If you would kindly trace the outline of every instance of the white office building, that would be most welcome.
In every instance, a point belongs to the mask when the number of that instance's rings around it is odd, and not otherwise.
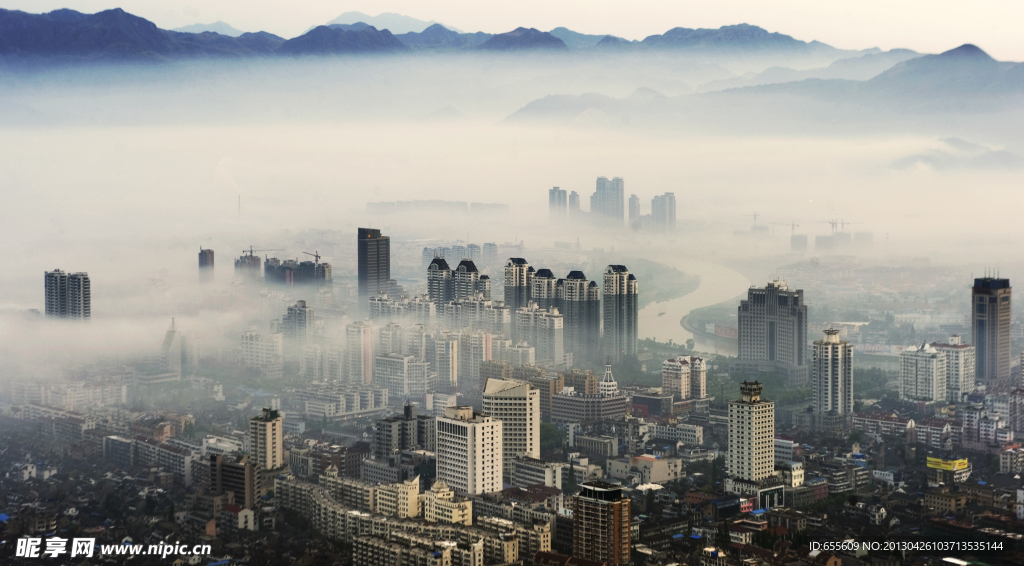
[[[373,334],[373,327],[369,322],[358,321],[347,326],[345,336],[346,343],[345,366],[345,379],[350,382],[367,385],[372,383],[374,356],[374,350],[375,342]]]
[[[444,416],[445,410],[449,407],[454,407],[458,405],[458,394],[454,393],[427,393],[425,396],[425,405],[427,413],[436,417]]]
[[[706,380],[707,372],[705,359],[693,356],[681,356],[664,361],[662,367],[662,394],[672,394],[676,399],[698,399],[706,397]]]
[[[539,459],[540,455],[540,390],[525,381],[488,379],[483,392],[483,413],[502,422],[502,436],[504,472],[505,478],[511,478],[513,465],[516,458],[522,456]]]
[[[377,356],[374,361],[373,378],[374,385],[388,390],[388,395],[392,402],[398,403],[411,399],[418,401],[423,398],[431,388],[430,363],[411,355],[393,353]]]
[[[254,329],[243,333],[241,340],[241,361],[243,366],[259,369],[267,378],[281,378],[283,371],[283,337],[282,333],[266,334],[261,334]]]
[[[951,335],[946,343],[932,343],[931,346],[943,354],[946,359],[946,383],[947,401],[951,403],[958,403],[963,402],[964,396],[974,391],[976,376],[976,351],[974,347],[963,343],[959,335]]]
[[[518,339],[527,343],[535,348],[536,363],[556,367],[564,366],[564,337],[563,318],[557,308],[543,309],[533,302],[527,306],[516,310],[516,322]]]
[[[436,462],[437,480],[444,482],[455,491],[462,494],[475,495],[500,491],[503,487],[503,472],[502,421],[488,416],[474,414],[472,406],[446,408],[445,416],[436,418]]]
[[[434,363],[432,369],[436,374],[436,383],[437,390],[445,392],[453,392],[457,389],[459,381],[459,335],[455,333],[443,332],[434,340]]]
[[[945,402],[947,397],[946,377],[947,379],[946,356],[935,348],[927,344],[923,344],[919,346],[911,346],[905,349],[900,355],[900,371],[899,392],[901,400],[931,402]]]

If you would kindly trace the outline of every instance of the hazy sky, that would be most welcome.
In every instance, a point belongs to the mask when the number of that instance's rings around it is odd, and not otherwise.
[[[89,13],[117,7],[149,19],[165,29],[222,20],[244,31],[266,30],[289,38],[302,33],[311,26],[331,20],[345,11],[358,11],[373,15],[383,12],[395,12],[426,20],[435,20],[468,31],[504,32],[522,25],[548,30],[561,25],[585,33],[608,33],[632,39],[663,32],[672,27],[712,27],[740,23],[750,23],[804,40],[818,40],[844,49],[908,47],[923,52],[939,52],[966,43],[975,43],[1001,60],[1024,60],[1024,43],[1019,41],[1019,23],[1024,17],[1024,2],[1013,0],[978,0],[968,3],[945,0],[773,0],[717,0],[713,2],[685,0],[648,0],[631,4],[620,0],[521,0],[514,2],[455,0],[364,0],[349,2],[330,0],[110,0],[0,0],[0,7],[38,12],[67,7]]]

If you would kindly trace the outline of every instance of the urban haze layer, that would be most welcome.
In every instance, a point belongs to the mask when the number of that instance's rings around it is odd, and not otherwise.
[[[0,279],[0,558],[4,564],[471,566],[869,566],[1019,564],[1024,558],[1024,319],[1013,305],[1011,280],[1024,276],[1020,188],[1024,178],[1024,64],[995,60],[973,43],[930,54],[906,49],[842,49],[745,24],[712,29],[675,28],[642,40],[523,27],[504,33],[468,32],[395,14],[349,13],[290,39],[220,23],[170,30],[116,8],[95,13],[0,11],[0,171],[9,262]]]

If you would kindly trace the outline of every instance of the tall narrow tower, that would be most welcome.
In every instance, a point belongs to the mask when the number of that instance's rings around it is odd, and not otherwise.
[[[284,454],[283,437],[283,419],[280,413],[276,410],[264,408],[260,414],[250,420],[250,451],[256,462],[262,469],[271,470],[283,467],[287,462]]]
[[[573,496],[572,500],[573,520],[573,556],[596,563],[619,566],[630,562],[631,533],[631,500],[623,495],[621,485],[614,485],[598,481],[592,481],[582,484],[580,493]]]
[[[603,333],[603,355],[614,363],[627,358],[635,357],[637,353],[638,325],[638,282],[624,265],[609,265],[604,272],[603,301],[604,326]]]
[[[557,220],[564,219],[567,214],[567,192],[558,187],[554,187],[549,190],[549,212],[551,220]]]
[[[842,416],[852,414],[854,400],[852,363],[853,347],[849,342],[840,340],[838,330],[829,329],[824,331],[824,339],[813,342],[813,403],[814,413],[821,415],[830,414]]]
[[[989,277],[975,279],[972,291],[972,343],[976,349],[976,376],[979,383],[991,386],[1009,386],[1011,358],[1011,339],[1010,335],[1011,313],[1011,288],[1009,280]]]
[[[571,271],[565,278],[557,281],[555,290],[556,304],[564,318],[564,351],[573,353],[575,363],[579,363],[599,359],[600,353],[601,313],[600,288],[595,281],[588,281],[583,271]]]
[[[214,280],[214,250],[207,249],[200,248],[198,256],[199,276],[200,282],[206,282]]]
[[[506,262],[504,268],[504,303],[514,315],[519,309],[528,305],[531,299],[531,291],[535,271],[524,258],[509,258]],[[514,341],[519,340],[516,329],[513,323],[511,337]]]
[[[758,381],[741,383],[741,399],[729,401],[729,448],[727,458],[727,470],[732,478],[747,481],[757,481],[772,475],[774,471],[774,402],[761,398],[762,386]]]
[[[774,451],[775,421],[775,402],[761,398],[762,388],[760,382],[744,382],[740,386],[741,398],[728,402],[729,432],[726,465],[728,476],[725,483],[726,491],[752,496],[755,500],[755,510],[779,506],[783,503],[784,487],[774,474],[775,455]]]
[[[377,296],[380,291],[388,292],[390,288],[390,237],[382,235],[380,229],[359,228],[357,239],[358,285],[358,295],[361,309],[368,309],[368,299]]]
[[[625,210],[624,183],[623,179],[617,177],[610,180],[606,177],[598,177],[596,184],[596,188],[591,197],[591,212],[595,220],[613,226],[622,226]]]
[[[652,202],[652,219],[655,226],[663,230],[674,230],[676,225],[676,201],[674,193],[667,192],[662,195],[653,197]]]

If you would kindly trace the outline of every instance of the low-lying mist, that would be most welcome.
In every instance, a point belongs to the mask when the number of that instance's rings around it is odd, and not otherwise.
[[[687,94],[702,83],[734,76],[743,69],[675,59],[587,58],[574,65],[549,59],[413,56],[396,58],[346,58],[275,62],[187,63],[131,69],[59,69],[9,74],[3,79],[4,128],[0,129],[0,180],[5,202],[2,225],[10,261],[0,277],[0,354],[24,367],[103,353],[113,356],[157,347],[173,316],[181,330],[221,340],[225,328],[239,329],[250,322],[242,308],[208,308],[211,289],[229,290],[233,260],[246,248],[286,250],[259,255],[295,258],[316,245],[299,243],[295,235],[314,228],[347,234],[324,260],[333,262],[335,281],[352,281],[355,227],[378,226],[397,241],[420,239],[499,243],[523,241],[526,255],[559,242],[580,242],[580,258],[604,253],[647,258],[687,272],[687,265],[728,262],[781,265],[797,258],[788,254],[791,229],[811,237],[829,234],[831,219],[850,222],[848,230],[874,233],[873,256],[930,259],[970,271],[999,265],[1003,276],[1024,273],[1014,242],[1024,237],[1017,206],[1023,149],[1007,131],[960,116],[946,123],[938,115],[927,130],[844,126],[831,133],[819,114],[806,118],[816,128],[775,129],[772,115],[744,130],[714,127],[715,116],[704,116],[700,129],[501,122],[510,114],[544,95],[594,92],[622,98],[645,86],[669,95]],[[675,192],[678,230],[669,234],[548,218],[547,191],[552,186],[579,193],[585,211],[597,176],[621,176],[647,215],[653,195]],[[43,308],[44,270],[89,271],[93,290],[93,319],[87,331],[26,321],[20,311]],[[442,200],[509,204],[508,214],[493,216],[445,215],[430,209],[384,217],[367,213],[367,201]],[[200,246],[216,250],[215,287],[197,285],[196,256]],[[755,224],[770,227],[766,236],[742,236]]]

